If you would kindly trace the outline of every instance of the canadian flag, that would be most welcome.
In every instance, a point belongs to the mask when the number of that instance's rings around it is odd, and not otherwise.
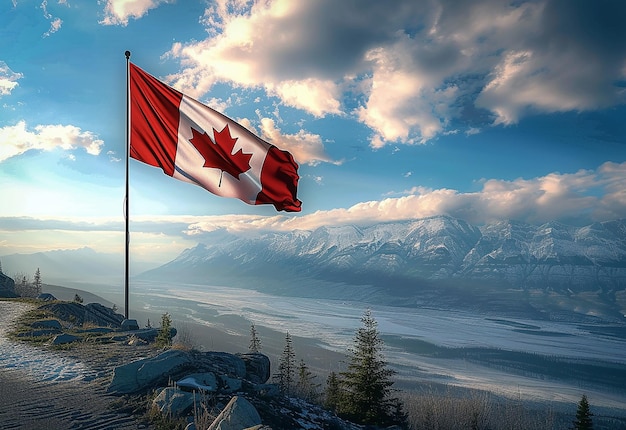
[[[196,184],[219,196],[237,198],[249,204],[273,204],[277,210],[296,212],[301,211],[301,203],[297,198],[298,166],[289,152],[283,151],[261,139],[233,120],[165,84],[133,64],[129,62],[130,126],[130,156],[137,160],[162,169],[164,173],[180,180]]]

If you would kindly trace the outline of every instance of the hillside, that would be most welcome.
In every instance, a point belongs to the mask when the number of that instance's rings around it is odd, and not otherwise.
[[[551,296],[593,296],[592,302],[608,309],[601,311],[619,316],[625,306],[626,272],[626,219],[577,227],[554,223],[535,226],[513,221],[504,221],[478,227],[450,217],[440,216],[425,219],[361,226],[322,227],[311,231],[274,232],[251,238],[220,231],[213,233],[195,247],[186,250],[171,262],[142,274],[142,279],[155,281],[231,285],[284,294],[371,300],[380,300],[403,305],[431,300],[445,301],[449,304],[474,303],[483,296],[487,297],[493,310],[494,301],[508,301],[507,308],[529,291],[539,291],[548,302]],[[510,291],[521,291],[518,295],[510,295]]]

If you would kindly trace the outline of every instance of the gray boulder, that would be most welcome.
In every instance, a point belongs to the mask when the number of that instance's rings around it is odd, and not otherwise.
[[[90,303],[84,306],[77,302],[51,302],[41,305],[39,309],[51,312],[57,318],[61,320],[70,322],[76,326],[81,326],[86,322],[97,326],[106,327],[119,327],[123,319],[122,315],[116,313],[111,309],[104,306],[98,303]]]
[[[243,378],[246,376],[246,366],[244,361],[239,356],[224,352],[207,351],[209,352],[201,352],[196,354],[195,358],[199,366],[207,367],[207,370],[219,374],[228,375],[232,377]]]
[[[52,341],[52,345],[58,345],[76,342],[76,341],[80,340],[80,338],[70,334],[64,333],[58,335],[54,337]]]
[[[227,392],[225,393],[230,393],[238,391],[242,388],[243,383],[241,379],[237,378],[230,377],[227,375],[219,375],[219,378],[222,391]]]
[[[139,326],[137,320],[133,319],[124,319],[121,323],[119,328],[123,331],[130,331],[139,330]]]
[[[78,330],[78,332],[92,334],[107,334],[113,332],[113,329],[112,329],[108,327],[92,327],[94,328],[90,328],[82,330]]]
[[[46,301],[55,301],[57,300],[55,296],[49,293],[42,293],[37,296],[37,300]]]
[[[34,321],[31,325],[32,328],[37,328],[52,329],[59,330],[63,329],[61,324],[58,320],[48,319],[49,320],[44,320]]]
[[[99,303],[90,303],[85,306],[85,313],[84,318],[85,322],[90,322],[99,326],[112,327],[120,327],[123,320],[123,316],[117,313],[110,308],[106,307]]]
[[[160,329],[156,328],[134,329],[124,329],[124,324],[121,330],[134,330],[132,335],[145,341],[151,343],[155,341],[159,333]],[[176,328],[170,327],[170,337],[171,339],[175,337],[177,333]]]
[[[4,297],[9,298],[16,297],[15,290],[15,283],[13,279],[0,272],[0,297]]]
[[[162,383],[166,383],[170,375],[180,372],[184,367],[189,365],[192,361],[190,354],[184,351],[178,350],[168,350],[155,357],[137,360],[125,365],[119,366],[114,369],[111,381],[106,392],[118,394],[128,394],[140,391]]]
[[[199,402],[199,396],[195,393],[185,392],[173,387],[169,387],[162,389],[153,401],[153,407],[157,408],[160,412],[169,416],[179,417],[183,415],[193,407],[194,399]]]
[[[214,374],[210,372],[204,373],[196,373],[187,375],[182,378],[176,382],[177,387],[183,390],[189,391],[193,391],[212,392],[217,390],[217,382],[216,378]]]
[[[257,411],[253,405],[243,397],[234,396],[209,427],[207,430],[241,430],[260,425],[262,424],[261,419]]]
[[[245,379],[255,384],[264,384],[270,379],[270,360],[266,355],[259,353],[246,353],[244,354],[237,354],[244,362],[246,369],[246,374]]]

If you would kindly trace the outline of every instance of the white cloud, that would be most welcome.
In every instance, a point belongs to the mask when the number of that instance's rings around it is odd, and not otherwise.
[[[51,21],[49,30],[43,34],[43,37],[48,37],[52,34],[57,32],[61,27],[63,21],[59,18],[55,18],[51,20]]]
[[[410,143],[422,143],[442,132],[450,116],[450,106],[456,98],[457,88],[454,84],[444,85],[439,78],[428,72],[415,61],[415,47],[410,40],[404,39],[385,49],[377,48],[367,53],[366,59],[372,63],[372,77],[370,81],[370,87],[366,92],[369,96],[366,103],[357,110],[358,118],[376,132],[371,142],[372,147],[377,148],[389,142]]]
[[[261,137],[265,140],[275,145],[281,149],[289,151],[294,157],[297,162],[303,164],[316,165],[322,162],[341,164],[341,162],[334,161],[325,153],[323,144],[320,136],[309,133],[301,129],[295,134],[282,134],[272,119],[268,118],[261,118]]]
[[[203,95],[217,82],[227,82],[234,86],[264,89],[268,95],[278,97],[284,105],[295,107],[318,117],[331,114],[353,115],[372,130],[371,146],[377,148],[389,143],[420,144],[448,132],[451,125],[472,134],[481,130],[474,124],[462,125],[464,105],[490,111],[495,124],[510,124],[535,113],[594,110],[626,102],[626,93],[614,83],[625,78],[626,28],[618,21],[626,6],[618,2],[606,3],[601,9],[585,2],[573,4],[559,0],[544,0],[512,3],[493,0],[466,2],[435,0],[429,2],[399,1],[391,8],[383,2],[362,0],[356,8],[352,2],[267,0],[251,2],[221,0],[206,10],[203,20],[210,36],[203,40],[174,44],[168,54],[182,63],[183,71],[169,77],[176,87],[195,96]]]
[[[14,156],[22,154],[27,151],[32,149],[36,149],[49,151],[58,148],[65,150],[70,150],[78,148],[83,148],[89,154],[94,155],[98,155],[104,142],[91,132],[87,131],[83,131],[78,127],[70,125],[39,125],[35,126],[33,131],[27,129],[25,121],[21,121],[13,126],[6,126],[0,129],[0,162]]]
[[[43,0],[40,7],[43,11],[45,18],[50,21],[50,27],[48,31],[43,34],[43,38],[48,37],[54,33],[60,30],[63,21],[59,17],[54,17],[49,13],[47,8],[48,4],[47,0]],[[67,4],[63,1],[59,1],[59,4]]]
[[[24,76],[20,73],[13,72],[5,62],[0,60],[0,96],[10,95],[12,91],[19,85],[17,81]]]
[[[270,94],[276,94],[282,100],[285,105],[306,110],[315,116],[320,117],[330,113],[339,114],[340,112],[339,91],[336,85],[331,81],[324,81],[310,78],[302,80],[293,80],[283,81],[276,84],[268,84],[267,89]]]
[[[550,174],[543,177],[506,181],[493,179],[485,180],[480,192],[464,193],[449,189],[427,189],[420,187],[410,190],[407,195],[375,201],[363,202],[348,208],[338,208],[295,217],[280,215],[271,217],[249,216],[222,216],[205,218],[189,225],[188,234],[196,235],[223,227],[233,231],[265,229],[274,230],[313,229],[328,224],[361,224],[422,218],[437,215],[451,215],[479,225],[487,222],[505,219],[513,219],[535,224],[539,224],[554,220],[560,220],[565,222],[584,223],[617,219],[626,216],[626,163],[619,164],[607,162],[594,171],[582,170],[572,174]],[[598,189],[605,191],[597,193]]]
[[[127,26],[129,18],[138,19],[144,16],[150,10],[158,7],[160,4],[171,3],[175,0],[105,0],[104,17],[99,23],[105,25],[118,25]]]
[[[542,177],[509,181],[493,179],[485,180],[481,190],[471,193],[463,193],[449,189],[430,189],[419,187],[408,190],[399,197],[391,197],[376,201],[363,202],[350,207],[319,211],[304,215],[276,215],[272,216],[232,214],[211,216],[155,215],[133,216],[133,253],[141,248],[146,250],[145,258],[163,262],[173,259],[182,249],[202,240],[202,234],[220,229],[248,235],[268,231],[312,230],[322,226],[349,224],[364,225],[381,222],[415,219],[438,215],[450,215],[478,225],[494,220],[511,219],[537,224],[555,220],[583,225],[596,221],[612,220],[626,217],[626,162],[621,164],[607,162],[595,170],[583,170],[569,174],[553,173]],[[64,238],[75,237],[74,245],[68,241],[66,247],[82,247],[87,234],[99,234],[103,239],[96,249],[119,249],[121,241],[113,232],[122,233],[122,216],[108,217],[96,216],[93,207],[98,205],[84,195],[78,205],[83,204],[92,208],[89,217],[72,217],[48,215],[35,211],[43,209],[41,193],[33,192],[26,195],[35,196],[30,202],[16,195],[13,201],[30,206],[30,211],[36,218],[5,216],[0,220],[0,243],[7,239],[12,245],[7,250],[15,248],[17,238],[28,237],[27,244],[42,243],[43,237],[50,238],[46,249],[57,249],[60,242],[50,232],[59,232]],[[70,196],[54,193],[59,190],[51,189],[46,195],[52,205],[57,201],[66,201]],[[159,246],[159,256],[151,255],[150,246]],[[112,199],[106,206],[116,205]],[[94,198],[92,189],[88,195]]]

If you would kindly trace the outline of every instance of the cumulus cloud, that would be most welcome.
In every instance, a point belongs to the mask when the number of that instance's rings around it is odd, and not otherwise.
[[[166,3],[173,3],[175,0],[105,0],[104,17],[99,23],[105,25],[119,25],[126,26],[130,18],[139,19],[149,12],[149,10],[156,8],[160,5]]]
[[[294,134],[283,134],[281,130],[277,127],[276,122],[270,118],[260,117],[260,130],[256,129],[248,118],[241,118],[236,121],[258,136],[281,149],[290,152],[296,161],[301,164],[306,164],[315,166],[321,162],[325,162],[340,165],[343,161],[335,161],[326,154],[320,135],[309,133],[302,129]]]
[[[5,62],[0,60],[0,96],[10,95],[13,90],[19,85],[17,81],[24,76],[20,73],[13,72]]]
[[[48,151],[58,148],[65,150],[70,150],[78,148],[82,148],[89,154],[94,155],[98,155],[104,142],[98,138],[94,133],[87,131],[83,131],[78,127],[70,125],[36,125],[32,131],[27,128],[25,121],[21,121],[13,126],[7,126],[0,128],[0,141],[4,143],[0,147],[0,162],[12,157],[22,154],[32,149],[44,150]]]
[[[134,243],[141,242],[147,249],[159,245],[166,261],[174,257],[183,249],[203,240],[203,235],[221,229],[249,237],[268,231],[312,230],[322,226],[345,224],[366,225],[378,222],[399,221],[441,215],[450,215],[478,225],[507,218],[537,224],[555,220],[578,225],[623,218],[626,213],[626,163],[607,162],[595,170],[586,170],[565,174],[554,173],[541,177],[508,181],[493,179],[483,181],[481,190],[469,194],[450,189],[430,189],[419,187],[376,201],[363,202],[350,207],[319,211],[305,215],[276,215],[270,216],[233,214],[209,216],[167,215],[133,216],[133,231],[137,236]],[[110,239],[111,232],[123,232],[123,220],[118,217],[73,218],[69,217],[0,217],[0,243],[3,236],[33,232],[37,234],[41,231],[103,233]]]
[[[282,134],[280,129],[276,125],[274,120],[269,118],[261,118],[260,137],[282,149],[290,152],[294,157],[296,161],[302,164],[316,165],[322,162],[341,164],[341,162],[334,161],[325,153],[323,144],[320,136],[309,133],[301,129],[295,134]]]
[[[394,7],[376,0],[297,2],[282,0],[246,2],[241,0],[220,0],[207,9],[203,18],[209,35],[205,40],[174,44],[168,54],[181,62],[182,71],[168,78],[174,85],[197,96],[204,94],[217,82],[227,82],[235,86],[261,88],[284,103],[318,117],[326,115],[352,115],[372,130],[371,145],[376,148],[390,143],[420,144],[448,132],[452,123],[464,120],[463,109],[467,106],[491,113],[493,124],[512,124],[533,113],[593,110],[624,103],[626,92],[616,83],[626,79],[626,28],[619,19],[626,13],[626,3],[608,2],[599,7],[583,2],[572,3],[566,0],[504,2],[497,0],[462,2],[443,0],[420,2],[409,0],[394,2]],[[460,128],[478,132],[485,124],[466,124]]]
[[[555,220],[577,224],[583,224],[622,218],[626,212],[626,163],[619,164],[607,162],[594,171],[584,170],[569,174],[553,173],[542,177],[509,181],[493,179],[484,180],[480,192],[464,193],[450,189],[427,189],[419,186],[398,197],[391,197],[376,201],[362,202],[348,208],[338,208],[296,217],[280,215],[271,217],[251,216],[224,216],[206,217],[190,224],[187,233],[192,236],[222,228],[233,231],[276,230],[287,231],[297,229],[309,230],[335,223],[365,225],[380,222],[414,219],[440,215],[450,215],[478,225],[504,219],[513,219],[534,224],[539,224]]]

